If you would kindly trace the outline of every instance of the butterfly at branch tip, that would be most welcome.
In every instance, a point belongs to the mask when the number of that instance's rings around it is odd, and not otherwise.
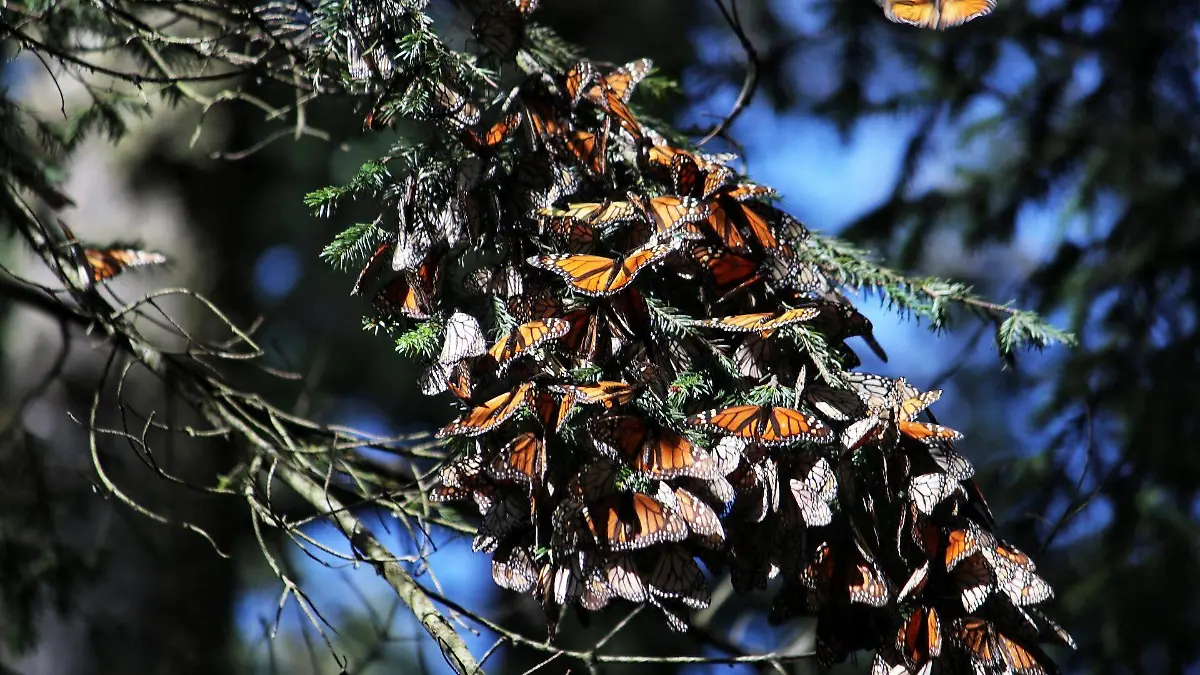
[[[991,13],[995,8],[996,4],[995,0],[875,0],[883,9],[886,17],[893,22],[933,29],[943,29],[963,24],[971,20]]]

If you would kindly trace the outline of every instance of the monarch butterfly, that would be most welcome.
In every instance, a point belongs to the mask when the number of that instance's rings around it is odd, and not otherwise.
[[[681,152],[671,157],[670,166],[672,182],[675,194],[697,197],[701,199],[707,199],[730,183],[733,178],[733,171],[722,165],[708,165],[705,170],[701,170],[692,154]]]
[[[572,397],[572,402],[581,405],[601,404],[607,409],[628,403],[639,393],[640,389],[637,385],[616,381],[600,381],[592,385],[554,385],[549,388],[553,391],[558,392]]]
[[[686,475],[702,478],[716,477],[716,465],[707,453],[681,436],[661,427],[654,427],[641,418],[633,416],[613,416],[595,420],[591,425],[597,449],[608,456],[621,460],[630,467],[653,478],[669,478]]]
[[[776,462],[768,457],[751,463],[746,463],[732,476],[736,497],[734,505],[734,513],[751,522],[762,522],[768,514],[779,510],[780,496],[778,466]]]
[[[697,427],[720,434],[738,437],[747,441],[767,446],[779,446],[801,441],[825,442],[832,437],[832,430],[813,415],[789,408],[743,405],[709,411],[687,418],[686,423],[690,426]]]
[[[573,130],[563,138],[563,142],[573,155],[587,168],[597,175],[604,175],[606,166],[608,134],[606,121],[604,130],[598,135],[591,132],[580,130]]]
[[[441,278],[442,267],[439,255],[430,253],[416,270],[403,272],[386,285],[374,298],[374,308],[382,314],[396,314],[415,319],[427,319],[432,311],[436,292],[436,288]]]
[[[624,289],[646,268],[664,259],[677,248],[673,245],[650,245],[638,249],[621,259],[582,254],[536,256],[528,259],[529,264],[553,272],[564,279],[576,290],[587,295],[604,297],[614,295]]]
[[[464,96],[455,86],[453,77],[448,75],[438,79],[434,89],[432,99],[432,108],[434,112],[443,123],[452,130],[458,131],[477,124],[480,119],[480,110]]]
[[[645,576],[645,581],[650,593],[658,597],[675,599],[692,608],[703,608],[708,606],[710,598],[707,584],[702,572],[692,556],[680,545],[666,547],[661,550],[649,574]]]
[[[819,309],[812,307],[806,307],[786,310],[780,313],[767,313],[747,314],[716,318],[694,322],[697,325],[716,328],[732,332],[758,332],[762,338],[768,337],[776,330],[783,327],[808,320],[819,314]]]
[[[613,72],[598,78],[596,83],[584,92],[585,97],[617,119],[630,135],[639,140],[643,135],[640,125],[626,104],[637,84],[648,74],[652,67],[652,62],[648,59],[641,59],[629,63]]]
[[[942,648],[941,622],[937,610],[931,607],[917,607],[899,630],[895,640],[895,648],[900,651],[911,667],[918,668],[941,654]]]
[[[1018,607],[1040,603],[1053,597],[1053,589],[1046,581],[1032,571],[1031,567],[1018,565],[1009,558],[997,556],[996,551],[1003,548],[1003,544],[998,543],[983,549],[983,554],[992,565],[992,569],[995,576],[997,588],[1005,593],[1014,605]]]
[[[620,597],[633,602],[645,602],[648,598],[648,591],[630,554],[609,555],[602,563],[594,566],[584,585],[579,604],[592,611],[605,607],[613,597]]]
[[[506,303],[507,310],[516,320],[522,323],[559,316],[563,310],[561,301],[545,289],[520,295],[510,296]]]
[[[460,399],[467,400],[473,396],[474,388],[476,384],[471,365],[473,359],[465,359],[456,363],[446,363],[435,361],[421,376],[418,381],[419,386],[423,394],[433,396],[449,389]]]
[[[166,263],[169,259],[164,255],[157,252],[128,248],[115,247],[104,249],[88,247],[83,247],[83,254],[90,272],[91,281],[98,283],[112,278],[129,268]]]
[[[697,247],[691,251],[697,262],[704,268],[714,285],[714,290],[720,298],[718,302],[723,301],[739,290],[761,280],[758,270],[758,264],[749,258],[717,248]]]
[[[986,668],[1029,675],[1043,675],[1048,672],[1054,673],[1058,672],[1043,652],[1032,644],[1026,645],[1020,644],[999,631],[991,622],[975,617],[964,617],[956,621],[954,637],[956,645],[968,653],[972,661]]]
[[[925,28],[942,29],[960,25],[975,18],[989,14],[994,10],[996,4],[995,0],[876,0],[884,10],[885,16],[891,21]]]
[[[514,481],[533,486],[540,485],[547,469],[547,456],[544,442],[534,432],[526,432],[519,435],[503,447],[488,465],[488,473],[498,480]]]
[[[538,215],[543,215],[575,219],[592,225],[603,226],[619,222],[633,220],[639,218],[639,211],[634,204],[628,201],[617,201],[605,200],[601,202],[592,202],[572,203],[562,210],[550,208],[540,210]]]
[[[849,580],[848,591],[851,602],[864,604],[874,607],[885,607],[891,598],[886,578],[876,563],[856,542],[857,557],[851,559],[852,569],[848,569]]]
[[[485,353],[487,346],[477,318],[456,309],[446,321],[443,328],[443,346],[437,360],[441,363],[456,363],[468,358],[476,357]]]
[[[521,593],[527,593],[537,584],[537,574],[531,549],[527,544],[519,543],[513,537],[506,542],[502,542],[493,555],[492,564],[492,577],[497,586]]]
[[[587,525],[598,546],[606,550],[617,551],[637,549],[669,541],[682,541],[689,533],[686,521],[677,513],[653,497],[642,493],[618,493],[584,508]]]
[[[940,398],[941,390],[935,390],[927,392],[920,392],[906,383],[902,377],[896,383],[896,390],[900,397],[900,401],[891,411],[898,430],[909,437],[926,442],[952,441],[962,439],[962,434],[955,430],[935,424],[916,422],[915,418]]]
[[[514,131],[520,126],[522,119],[521,115],[513,113],[496,123],[482,134],[469,127],[463,129],[459,136],[460,140],[468,150],[481,155],[490,153]]]
[[[718,516],[714,510],[697,496],[681,487],[675,487],[674,492],[676,503],[676,509],[688,524],[688,528],[694,536],[699,537],[699,544],[712,549],[719,549],[725,538],[725,532]]]
[[[498,395],[472,410],[458,420],[447,425],[436,433],[437,439],[452,436],[477,436],[497,428],[517,413],[526,403],[526,398],[532,388],[532,383],[525,382],[512,391]]]
[[[472,551],[477,552],[492,552],[496,550],[500,541],[521,530],[531,527],[530,504],[526,496],[516,493],[510,493],[502,499],[496,500],[486,512],[472,542]]]
[[[806,525],[810,527],[828,525],[832,522],[833,514],[829,505],[837,495],[837,484],[836,475],[827,460],[822,457],[806,457],[797,464],[795,471],[801,478],[789,478],[789,486]]]
[[[694,224],[708,217],[710,213],[710,205],[695,198],[665,195],[646,200],[634,193],[629,193],[630,200],[641,209],[648,219],[656,225],[657,237],[664,238],[682,236],[686,238],[697,238],[701,236]]]
[[[535,349],[548,342],[566,335],[572,325],[568,320],[556,318],[545,318],[524,323],[516,327],[487,350],[487,355],[495,364],[500,373],[504,372],[512,361],[529,351]]]
[[[377,277],[386,259],[386,255],[395,244],[394,240],[389,239],[379,245],[361,270],[350,293],[351,297],[361,295],[368,285],[372,284]]]
[[[913,476],[910,481],[909,488],[909,496],[920,512],[929,516],[937,506],[959,490],[958,482],[952,476],[941,473],[930,473]]]
[[[589,87],[598,78],[598,73],[592,63],[587,61],[579,61],[562,77],[562,84],[569,102],[574,106],[583,98]]]

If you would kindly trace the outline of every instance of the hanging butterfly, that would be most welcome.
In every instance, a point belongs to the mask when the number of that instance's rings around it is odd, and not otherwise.
[[[684,475],[707,479],[717,476],[717,465],[707,453],[683,437],[667,429],[655,426],[640,417],[623,415],[601,418],[593,421],[590,426],[597,449],[608,456],[622,461],[636,471],[657,479],[670,478]]]
[[[598,78],[596,83],[583,92],[583,96],[618,120],[622,127],[636,140],[642,138],[643,134],[640,125],[628,107],[627,103],[636,85],[648,74],[652,67],[652,62],[648,59],[641,59],[630,63],[613,72]]]
[[[443,338],[443,345],[437,360],[441,363],[455,363],[471,358],[483,355],[487,348],[484,336],[478,320],[474,317],[463,312],[455,310],[445,322],[442,332]]]
[[[588,527],[598,546],[605,550],[616,551],[638,549],[669,541],[681,541],[689,535],[687,523],[679,514],[655,498],[643,493],[617,493],[597,503],[585,506],[584,511]]]
[[[813,415],[789,408],[779,407],[742,405],[708,411],[685,419],[686,424],[725,436],[732,436],[769,447],[787,445],[801,441],[826,442],[833,438],[832,430]]]
[[[942,647],[942,634],[940,616],[935,608],[922,606],[915,609],[898,631],[895,641],[895,648],[902,654],[911,669],[919,669],[941,655]]]
[[[528,259],[529,264],[553,272],[565,280],[576,290],[587,295],[603,297],[614,295],[628,286],[643,270],[661,261],[676,250],[676,244],[652,244],[633,251],[622,259],[616,259],[593,255],[577,254],[537,256]]]
[[[656,597],[674,599],[693,609],[701,609],[709,605],[710,597],[708,586],[703,573],[692,556],[681,545],[656,548],[658,555],[650,572],[643,577],[647,588]]]
[[[800,477],[789,478],[789,486],[806,525],[810,527],[830,525],[833,515],[830,505],[837,496],[837,482],[836,475],[826,458],[808,456],[799,461],[794,469],[794,474]]]
[[[516,327],[487,350],[488,357],[500,374],[504,372],[512,361],[526,353],[567,334],[572,324],[568,320],[557,318],[544,318],[524,323]]]
[[[520,125],[522,119],[521,115],[515,113],[507,116],[486,130],[482,134],[469,127],[463,129],[458,138],[468,150],[477,154],[486,155],[493,153],[503,141],[507,139]]]
[[[511,418],[525,406],[527,397],[532,388],[532,383],[525,382],[512,391],[498,395],[472,410],[458,420],[447,425],[437,432],[436,437],[441,438],[452,436],[477,436],[497,428]]]
[[[374,308],[383,315],[397,314],[414,319],[428,319],[436,301],[437,288],[440,282],[442,273],[441,255],[432,251],[415,271],[405,271],[384,286],[374,299]]]
[[[545,444],[539,436],[532,432],[526,432],[517,436],[500,450],[488,465],[488,473],[498,480],[518,482],[527,485],[537,486],[541,484],[547,470],[547,458]]]
[[[924,28],[941,29],[960,25],[975,18],[987,15],[995,9],[996,0],[875,0],[884,9],[885,17],[894,22],[912,25]]]
[[[387,253],[391,250],[395,243],[394,239],[387,239],[378,246],[360,272],[351,291],[350,296],[359,296],[365,291],[366,287],[372,284],[378,276],[387,258]]]

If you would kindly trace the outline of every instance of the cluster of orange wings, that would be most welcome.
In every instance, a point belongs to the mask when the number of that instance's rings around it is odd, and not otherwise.
[[[399,231],[379,246],[354,288],[365,294],[389,258],[397,275],[374,293],[379,322],[396,330],[435,330],[441,341],[420,382],[429,395],[449,391],[462,405],[462,415],[438,432],[454,453],[440,471],[434,502],[472,502],[482,516],[473,548],[491,554],[495,583],[541,601],[552,633],[567,608],[596,611],[617,600],[654,605],[677,631],[688,628],[689,610],[709,605],[709,579],[727,573],[739,592],[778,583],[771,620],[816,616],[820,662],[826,667],[861,649],[874,649],[877,673],[979,672],[1032,674],[1056,671],[1039,644],[1071,639],[1033,606],[1052,596],[1030,560],[997,536],[968,461],[954,450],[960,433],[934,423],[928,411],[940,392],[922,392],[903,381],[857,372],[860,361],[846,341],[859,336],[883,359],[868,322],[831,281],[804,226],[770,203],[771,189],[743,182],[727,157],[675,147],[639,122],[628,101],[651,63],[642,60],[608,71],[582,61],[564,72],[529,77],[486,123],[445,110],[442,128],[463,147],[456,173],[401,190]]]

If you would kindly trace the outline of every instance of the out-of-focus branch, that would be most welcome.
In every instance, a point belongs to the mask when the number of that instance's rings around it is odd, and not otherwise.
[[[188,357],[165,353],[139,335],[124,313],[117,312],[93,291],[77,291],[71,294],[79,306],[74,306],[34,287],[0,275],[0,295],[37,309],[65,323],[86,329],[101,329],[115,349],[134,359],[158,377],[215,428],[228,430],[229,434],[252,448],[253,454],[270,459],[277,475],[317,512],[335,521],[365,561],[372,565],[437,642],[450,665],[459,673],[478,673],[482,671],[462,638],[431,602],[426,592],[349,509],[344,506],[324,487],[294,467],[287,451],[293,442],[312,445],[333,444],[335,435],[313,434],[314,423],[300,424],[262,402],[238,397],[213,374],[211,369],[186,361]],[[32,223],[19,221],[18,228],[32,247],[37,248],[43,236],[28,229]],[[55,256],[42,247],[43,255]]]

